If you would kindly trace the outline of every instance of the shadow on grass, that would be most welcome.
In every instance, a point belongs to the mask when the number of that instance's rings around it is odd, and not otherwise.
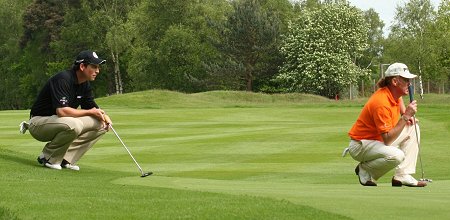
[[[17,153],[16,152],[5,149],[0,149],[0,158],[3,160],[5,160],[22,164],[29,166],[38,166],[37,161],[35,160],[29,160],[17,155]]]

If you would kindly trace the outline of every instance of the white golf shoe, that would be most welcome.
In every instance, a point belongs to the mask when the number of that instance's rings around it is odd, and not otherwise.
[[[418,181],[413,177],[410,175],[397,175],[392,178],[392,186],[399,187],[403,186],[416,187],[423,187],[427,186],[427,185],[426,181]]]
[[[48,161],[42,153],[37,159],[38,163],[44,166],[52,169],[61,170],[62,168],[60,164],[53,164],[49,162]]]
[[[61,165],[64,168],[73,170],[78,171],[80,170],[79,166],[69,163],[68,161],[64,159]]]
[[[79,166],[70,164],[70,163],[64,165],[61,167],[73,170],[78,171],[80,170]]]
[[[52,169],[61,170],[62,168],[60,164],[52,164],[48,162],[46,162],[45,165],[45,167],[51,168]]]

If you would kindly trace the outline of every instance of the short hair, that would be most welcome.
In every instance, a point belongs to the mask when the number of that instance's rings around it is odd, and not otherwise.
[[[81,63],[74,63],[72,66],[72,70],[75,71],[81,70],[80,69],[80,67]]]

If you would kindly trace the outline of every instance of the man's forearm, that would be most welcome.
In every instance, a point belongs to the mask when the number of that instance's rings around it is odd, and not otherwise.
[[[403,129],[407,124],[407,121],[403,119],[400,119],[394,128],[392,128],[389,132],[381,134],[382,137],[385,144],[385,145],[389,145],[393,143],[398,137],[401,133]]]

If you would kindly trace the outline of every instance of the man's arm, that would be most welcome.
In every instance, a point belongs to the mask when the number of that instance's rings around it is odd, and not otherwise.
[[[405,113],[406,109],[404,102],[402,97],[399,98],[400,102],[400,114],[404,115],[403,114]]]
[[[56,109],[56,112],[59,117],[76,117],[91,116],[98,119],[100,121],[105,122],[105,113],[103,110],[96,108],[92,108],[87,110],[83,109],[76,109],[69,107],[61,107]]]
[[[401,133],[404,127],[407,123],[405,120],[401,119],[399,121],[394,128],[392,128],[389,132],[383,133],[381,135],[383,139],[384,143],[384,144],[388,146],[394,142]]]
[[[405,109],[405,111],[401,118],[395,126],[395,127],[390,130],[389,132],[383,133],[381,135],[383,139],[385,145],[389,145],[393,143],[401,133],[404,127],[405,126],[410,124],[409,122],[411,119],[415,114],[417,110],[417,105],[416,101],[412,101]]]

